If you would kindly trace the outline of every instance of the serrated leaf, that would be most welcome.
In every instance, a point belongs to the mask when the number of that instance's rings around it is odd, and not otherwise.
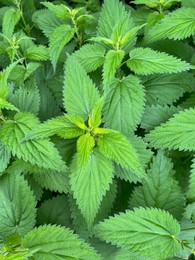
[[[175,254],[179,251],[179,244],[175,236],[177,236],[180,232],[180,228],[179,224],[170,214],[165,211],[155,209],[145,208],[147,209],[140,208],[133,211],[126,211],[126,213],[120,213],[120,215],[115,215],[115,217],[110,217],[110,219],[106,220],[95,226],[94,231],[95,236],[101,239],[121,247],[126,250],[131,250],[138,253],[142,254],[147,257],[150,257],[156,259],[165,259]]]
[[[164,156],[161,150],[154,159],[153,164],[148,172],[148,176],[147,180],[143,182],[142,186],[136,187],[131,195],[129,203],[131,208],[142,206],[140,207],[153,207],[163,209],[167,211],[171,214],[177,219],[181,219],[184,208],[185,198],[181,189],[176,180],[172,176],[173,166],[169,159]]]
[[[31,79],[27,81],[26,81],[24,86],[19,87],[14,93],[15,94],[10,95],[9,100],[22,112],[29,112],[34,114],[37,115],[39,110],[40,102],[40,97],[39,90],[38,90],[36,82],[32,79]]]
[[[24,57],[25,57],[31,60],[44,61],[49,59],[49,54],[48,50],[45,46],[41,45],[37,46],[35,45],[33,46],[32,46],[27,49],[25,55],[24,53]]]
[[[147,75],[157,73],[173,73],[185,71],[190,69],[191,65],[188,63],[171,55],[168,55],[167,53],[155,51],[149,48],[136,48],[130,52],[130,58],[127,62],[127,66],[133,71],[138,74],[143,75]]]
[[[26,72],[24,78],[24,80],[28,79],[31,75],[32,74],[41,66],[41,64],[36,62],[31,62],[27,64],[26,68]]]
[[[151,42],[168,38],[171,39],[177,40],[181,40],[191,36],[194,35],[195,31],[195,23],[194,19],[195,13],[195,9],[191,8],[184,8],[184,7],[175,10],[167,15],[150,30],[147,34],[145,40],[147,43],[151,43]]]
[[[0,110],[3,109],[15,111],[19,112],[18,108],[16,107],[15,106],[4,99],[0,98]]]
[[[181,0],[164,0],[162,1],[158,0],[133,0],[135,1],[131,1],[135,4],[140,5],[138,4],[143,5],[145,5],[151,8],[155,8],[159,7],[159,5],[163,7],[167,7],[167,8],[171,6],[172,4],[177,2],[181,2]]]
[[[164,123],[175,114],[176,114],[183,109],[182,108],[173,106],[162,106],[159,105],[155,106],[146,106],[143,116],[142,115],[141,127],[145,129],[148,131],[154,128],[162,123]]]
[[[73,195],[76,200],[79,207],[84,217],[87,222],[88,227],[91,228],[92,225],[99,208],[101,202],[106,192],[109,188],[109,186],[112,181],[113,173],[113,169],[112,162],[101,153],[98,149],[94,149],[88,161],[85,166],[81,168],[78,163],[78,154],[74,159],[71,168],[71,178],[70,176],[71,190],[73,191]]]
[[[105,59],[105,55],[106,49],[102,46],[100,44],[96,44],[87,44],[83,46],[77,51],[73,54],[74,56],[79,62],[86,71],[89,72],[96,70],[99,67],[103,65]]]
[[[105,98],[103,97],[101,98],[100,98],[94,106],[92,110],[92,112],[89,116],[89,118],[88,123],[89,127],[96,128],[100,126],[102,119],[101,120],[102,114],[102,109],[104,104]]]
[[[130,170],[141,177],[144,177],[144,170],[139,160],[135,150],[128,140],[120,133],[119,132],[110,130],[111,131],[107,133],[100,136],[99,137],[98,142],[98,146],[101,152],[106,156],[112,159],[123,167]]]
[[[120,65],[122,61],[125,54],[126,53],[122,50],[116,50],[118,51],[113,50],[109,50],[106,55],[105,58],[105,60],[103,68],[103,77],[105,88],[108,88],[109,83],[113,80],[115,74],[117,69]]]
[[[176,114],[165,123],[153,129],[150,133],[146,135],[145,140],[151,143],[150,144],[150,145],[156,148],[163,148],[174,149],[185,150],[194,151],[195,149],[195,141],[194,137],[195,133],[195,109],[190,108],[192,109],[187,109]]]
[[[39,201],[41,200],[43,193],[44,192],[41,186],[40,186],[38,182],[36,182],[32,175],[29,174],[25,174],[25,180],[27,180],[28,184],[29,185],[31,190],[32,190],[36,200]],[[11,168],[8,168],[7,172],[9,172],[9,169]]]
[[[11,38],[12,34],[13,34],[15,26],[19,21],[21,16],[20,11],[19,9],[9,8],[11,9],[8,9],[5,13],[5,14],[3,18],[3,22],[2,27],[3,33],[6,37]]]
[[[60,116],[51,119],[42,124],[37,125],[37,126],[30,131],[28,133],[25,137],[25,138],[21,140],[22,142],[26,140],[35,139],[43,139],[56,134],[65,139],[74,138],[79,136],[83,134],[84,130],[80,128],[71,120],[71,116],[66,116],[62,115],[64,116]]]
[[[192,91],[193,83],[194,79],[192,74],[187,72],[182,72],[184,73],[178,73],[170,75],[164,74],[166,75],[154,75],[146,76],[142,77],[142,82],[146,89],[146,99],[149,105],[166,105],[171,104],[180,98],[186,92],[190,92]]]
[[[187,192],[187,196],[189,200],[194,201],[195,201],[195,191],[194,193],[195,187],[195,157],[192,161],[191,171],[189,181],[189,188]]]
[[[64,195],[58,195],[57,197],[53,197],[52,199],[45,200],[38,209],[37,214],[37,221],[38,225],[49,224],[55,224],[64,226],[69,227],[71,227],[71,216],[68,201],[66,196]]]
[[[77,115],[81,117],[85,120],[87,119],[99,97],[99,93],[92,81],[89,77],[84,69],[78,62],[75,58],[71,57],[69,57],[66,63],[65,72],[65,78],[63,94],[64,94],[64,106],[68,113],[70,114]]]
[[[60,54],[65,45],[73,38],[75,31],[71,26],[64,24],[60,26],[52,33],[52,34],[50,38],[50,52],[49,50],[50,57],[55,71],[56,68],[56,65]]]
[[[70,10],[66,5],[62,4],[54,5],[53,3],[47,2],[43,2],[41,3],[45,6],[55,14],[55,15],[63,20],[66,20],[70,18],[71,16],[70,12],[69,12]]]
[[[32,229],[35,223],[35,216],[36,210],[35,208],[36,204],[35,199],[27,183],[21,175],[17,174],[5,174],[0,177],[0,216],[1,220],[0,225],[0,237],[6,237],[12,234],[16,233],[20,236],[22,236]]]
[[[46,139],[40,140],[33,140],[27,141],[19,145],[20,140],[24,138],[27,133],[39,123],[38,118],[29,113],[17,113],[14,118],[14,120],[6,120],[0,130],[0,138],[3,143],[10,149],[13,155],[23,159],[24,161],[29,162],[40,167],[45,167],[43,168],[50,169],[59,171],[62,169],[66,169],[65,163],[62,159],[57,150],[54,146],[50,141]]]
[[[113,80],[108,89],[106,93],[105,103],[103,112],[105,124],[108,127],[117,130],[126,135],[132,132],[136,129],[137,125],[140,121],[141,117],[144,107],[144,90],[138,78],[130,74],[129,76],[118,79]]]
[[[38,260],[43,259],[46,255],[49,260],[56,258],[59,259],[81,259],[83,260],[100,259],[99,255],[97,254],[95,250],[82,240],[78,236],[68,229],[63,228],[59,226],[45,225],[31,231],[27,235],[22,238],[21,245],[25,248],[32,249],[39,248],[39,251],[32,256]]]
[[[95,138],[88,133],[79,137],[77,141],[77,149],[78,159],[77,164],[78,162],[78,168],[83,167],[84,167],[89,160],[91,154],[95,145]]]
[[[11,157],[11,153],[10,149],[5,146],[1,141],[0,143],[0,173],[4,171],[7,167],[10,161]]]

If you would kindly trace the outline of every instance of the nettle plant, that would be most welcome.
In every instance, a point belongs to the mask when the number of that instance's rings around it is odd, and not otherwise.
[[[12,0],[0,2],[0,65],[2,69],[0,73],[0,259],[141,259],[194,259],[195,249],[195,108],[194,60],[195,56],[195,4],[193,0],[134,0],[129,5],[117,0],[105,0],[102,5],[96,0],[55,1],[51,2],[34,0]]]

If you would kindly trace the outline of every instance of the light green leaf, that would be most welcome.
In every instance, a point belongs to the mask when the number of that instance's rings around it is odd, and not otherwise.
[[[59,56],[62,50],[67,43],[73,38],[75,31],[71,26],[64,24],[60,26],[53,32],[53,33],[50,38],[50,50],[49,52],[50,56],[54,69],[55,70]]]
[[[59,226],[49,225],[45,225],[34,229],[22,238],[21,245],[25,248],[32,249],[36,248],[40,250],[34,254],[33,257],[38,260],[44,259],[46,255],[48,260],[57,259],[73,259],[92,260],[92,259],[96,260],[101,259],[94,249],[78,237],[78,236],[68,229]]]
[[[64,226],[69,227],[71,227],[71,217],[68,200],[66,196],[64,195],[59,195],[55,197],[54,197],[51,199],[45,200],[38,209],[37,214],[37,221],[38,225],[49,224],[55,224]]]
[[[120,133],[119,132],[110,130],[111,131],[107,133],[100,136],[99,137],[98,142],[98,146],[101,152],[106,156],[112,159],[123,167],[130,170],[135,174],[136,174],[141,177],[144,177],[144,170],[139,160],[135,150],[133,147],[124,136]]]
[[[25,55],[24,53],[24,57],[29,58],[27,59],[33,60],[44,61],[49,59],[49,54],[48,50],[45,46],[41,45],[37,46],[36,45],[32,46],[27,49]]]
[[[85,120],[87,119],[99,97],[99,93],[92,81],[89,77],[84,69],[78,62],[75,58],[71,57],[69,57],[66,63],[65,72],[65,78],[63,94],[64,94],[64,106],[68,113],[70,114],[77,115],[81,117]]]
[[[32,229],[35,223],[35,216],[36,210],[35,208],[36,204],[34,196],[27,183],[21,175],[17,174],[5,174],[0,177],[0,220],[1,218],[0,225],[0,237],[6,237],[12,234],[16,233],[20,236],[24,235]]]
[[[54,5],[53,3],[47,2],[42,2],[42,4],[55,14],[55,15],[63,20],[66,20],[70,18],[71,16],[70,11],[71,11],[66,5],[62,4]]]
[[[140,121],[143,112],[144,106],[145,96],[143,87],[140,82],[138,78],[130,74],[129,76],[118,79],[113,80],[108,89],[106,93],[105,103],[103,112],[105,124],[108,127],[117,130],[126,135],[136,130],[137,125]]]
[[[104,47],[99,44],[95,44],[87,44],[83,46],[77,51],[72,55],[79,61],[79,62],[86,71],[89,72],[96,70],[99,67],[103,65],[105,58],[105,54],[106,50]]]
[[[116,50],[118,51],[113,50],[109,50],[106,55],[105,58],[105,60],[103,68],[103,77],[105,88],[108,88],[109,83],[113,80],[115,74],[117,69],[120,65],[122,61],[125,54],[126,53],[122,50]]]
[[[29,112],[34,114],[37,115],[39,110],[40,102],[40,96],[39,91],[37,87],[37,85],[34,79],[31,79],[27,81],[26,80],[25,84],[15,91],[14,94],[10,95],[9,99],[11,103],[17,107],[21,112]]]
[[[53,169],[51,170],[61,171],[62,169],[66,169],[65,163],[62,159],[57,150],[51,142],[48,139],[27,141],[20,144],[20,140],[24,138],[27,133],[39,123],[38,118],[29,113],[17,113],[14,118],[14,120],[8,120],[4,122],[0,130],[0,138],[4,145],[8,147],[11,151],[13,155],[23,159],[24,161],[29,162],[40,167],[43,167],[47,169]]]
[[[73,191],[73,195],[76,200],[79,207],[86,221],[89,228],[92,226],[94,220],[99,208],[104,195],[109,188],[109,186],[112,181],[113,174],[113,169],[112,162],[106,157],[97,149],[94,149],[88,161],[85,166],[81,168],[78,163],[78,154],[74,159],[71,168],[71,178],[70,176],[71,190]]]
[[[195,9],[193,8],[184,8],[184,7],[175,10],[167,15],[150,30],[147,34],[145,40],[147,43],[151,43],[151,42],[168,38],[171,39],[177,40],[181,40],[191,36],[195,34],[195,23],[194,19],[195,13]]]
[[[83,167],[84,167],[89,160],[91,154],[95,145],[95,138],[88,133],[79,137],[79,139],[77,141],[77,149],[78,159],[77,164],[78,162],[78,168]]]
[[[11,153],[10,149],[5,146],[1,141],[0,143],[0,173],[4,171],[7,167],[10,161],[11,157]]]
[[[181,0],[183,8],[184,7],[195,8],[195,4],[194,0]]]
[[[195,191],[194,193],[195,187],[195,159],[194,157],[192,161],[191,172],[189,180],[189,188],[187,192],[187,196],[189,200],[194,201],[195,201]]]
[[[164,1],[158,0],[133,0],[135,1],[131,1],[135,4],[140,5],[138,4],[143,5],[145,5],[151,8],[156,8],[160,6],[165,7],[169,7],[173,4],[171,3],[181,2],[181,0],[162,0]]]
[[[31,62],[27,64],[26,68],[26,72],[24,78],[24,80],[28,79],[41,65],[40,63],[35,62]]]
[[[190,108],[192,109],[187,109],[176,114],[165,123],[153,129],[150,133],[146,135],[145,140],[151,143],[150,144],[150,145],[156,148],[165,148],[172,149],[187,150],[194,151],[195,149],[195,141],[194,137],[195,133],[195,109]]]
[[[79,128],[72,120],[71,116],[67,116],[63,115],[64,116],[59,116],[55,118],[49,120],[44,123],[38,125],[30,131],[28,133],[25,137],[25,138],[21,140],[21,142],[32,139],[43,139],[51,136],[56,134],[65,139],[74,138],[79,136],[83,134],[84,130]]]
[[[89,127],[95,128],[99,127],[100,123],[101,125],[102,118],[101,120],[102,114],[102,110],[104,103],[105,98],[103,97],[101,98],[100,98],[94,106],[92,110],[92,112],[89,116],[89,120],[88,121]]]
[[[173,165],[169,159],[160,151],[159,151],[156,157],[154,157],[153,163],[150,170],[148,172],[148,176],[147,180],[143,182],[142,186],[136,187],[131,195],[130,199],[129,204],[131,208],[142,206],[143,207],[154,207],[166,210],[176,218],[181,219],[184,210],[185,198],[181,188],[178,184],[176,180],[172,177],[173,169]]]
[[[19,112],[19,109],[12,104],[7,101],[4,99],[0,98],[0,111],[2,109],[11,110]]]
[[[166,53],[162,52],[155,51],[149,48],[136,48],[130,52],[130,58],[127,62],[127,66],[133,71],[136,73],[141,75],[145,75],[157,73],[173,73],[185,71],[190,69],[191,65],[190,64],[175,57]]]
[[[7,10],[3,18],[2,30],[4,35],[9,38],[11,38],[12,35],[14,31],[15,26],[19,21],[21,16],[20,11],[19,9],[17,9],[11,8]]]
[[[126,250],[131,250],[134,252],[142,254],[147,257],[150,257],[156,259],[165,259],[174,255],[179,251],[179,244],[175,237],[180,233],[180,228],[179,224],[170,214],[165,211],[155,209],[145,208],[147,209],[140,208],[133,211],[126,211],[126,213],[120,213],[120,215],[116,215],[95,226],[94,231],[94,235],[102,240],[105,240],[113,244],[121,247]]]

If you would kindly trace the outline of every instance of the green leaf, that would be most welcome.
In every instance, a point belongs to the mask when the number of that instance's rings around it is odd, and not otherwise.
[[[32,249],[36,248],[40,250],[34,254],[33,257],[38,260],[47,257],[48,260],[55,259],[84,259],[82,260],[100,259],[100,258],[94,249],[78,237],[78,236],[68,229],[63,228],[59,226],[45,225],[34,229],[22,238],[21,245],[25,248]]]
[[[195,195],[194,191],[195,187],[195,159],[194,157],[192,161],[191,172],[189,180],[189,188],[187,192],[187,196],[189,200],[194,201],[195,201]]]
[[[18,108],[16,107],[15,106],[4,99],[0,98],[0,110],[3,109],[15,111],[19,112]]]
[[[78,168],[81,167],[81,168],[84,167],[89,160],[91,154],[95,145],[95,138],[88,133],[79,137],[79,139],[77,141],[77,149],[78,159],[77,164],[78,162]]]
[[[2,30],[4,35],[9,38],[11,38],[14,31],[15,26],[19,21],[21,16],[20,11],[21,10],[17,9],[11,8],[12,9],[8,9],[5,14],[3,18]]]
[[[43,168],[50,169],[59,171],[62,169],[66,169],[65,163],[60,156],[57,150],[54,146],[50,141],[46,139],[40,140],[30,140],[19,144],[20,140],[24,138],[27,133],[39,123],[38,119],[30,113],[17,113],[14,118],[14,120],[8,120],[4,122],[0,130],[0,138],[3,143],[10,149],[13,155],[23,159],[24,161],[29,162],[40,167],[45,167]]]
[[[68,113],[70,114],[77,115],[81,117],[85,120],[87,119],[99,97],[99,93],[92,81],[89,77],[84,69],[78,62],[75,58],[71,57],[69,57],[66,63],[65,72],[65,78],[63,94],[64,94],[64,106]]]
[[[69,13],[70,9],[67,6],[63,4],[55,5],[51,3],[47,2],[42,2],[42,4],[55,14],[55,15],[63,20],[68,20],[71,16],[70,11]]]
[[[88,123],[89,127],[96,128],[100,126],[102,119],[101,120],[102,114],[102,109],[104,104],[105,98],[103,97],[99,99],[94,106],[90,115],[89,114],[89,118]]]
[[[151,42],[168,38],[171,39],[177,40],[181,40],[191,36],[195,34],[195,23],[194,19],[195,13],[195,9],[191,8],[186,8],[182,7],[184,8],[177,9],[167,15],[150,30],[147,34],[145,40],[147,43],[151,43]]]
[[[95,70],[99,67],[103,65],[105,59],[105,55],[106,49],[102,46],[100,44],[96,44],[96,43],[94,44],[87,44],[83,46],[77,51],[73,54],[73,55],[87,72],[90,72]]]
[[[49,54],[48,50],[45,46],[41,45],[37,46],[35,45],[33,46],[32,46],[27,49],[25,55],[24,53],[24,57],[25,57],[31,60],[44,61],[49,59]]]
[[[113,50],[109,50],[106,55],[105,58],[105,60],[103,68],[103,76],[105,87],[108,87],[109,84],[113,79],[117,69],[120,65],[123,59],[125,52],[122,50],[116,50],[118,51]]]
[[[65,115],[67,116],[62,115],[64,116],[59,116],[55,118],[49,120],[44,123],[38,125],[30,131],[27,134],[23,140],[22,138],[22,142],[26,140],[35,139],[43,139],[51,136],[56,134],[65,139],[74,138],[79,136],[83,134],[84,130],[79,128],[74,122],[72,122],[71,118],[73,117]]]
[[[39,91],[37,87],[37,85],[34,79],[29,79],[31,80],[26,81],[24,86],[19,87],[14,93],[15,94],[10,95],[9,99],[11,103],[15,105],[21,112],[29,112],[34,114],[37,115],[39,110],[40,104],[40,96]]]
[[[24,235],[32,229],[35,223],[35,216],[36,210],[35,208],[36,204],[34,196],[27,183],[21,175],[17,174],[5,174],[0,177],[0,216],[1,220],[0,225],[0,231],[1,237],[5,237],[10,235],[16,233],[20,236]]]
[[[173,165],[169,159],[160,151],[159,151],[156,157],[154,157],[153,163],[150,170],[148,172],[148,176],[147,180],[143,182],[143,185],[135,188],[132,194],[130,199],[129,204],[131,208],[142,206],[143,207],[154,207],[166,210],[176,218],[181,219],[184,208],[185,198],[181,188],[178,184],[176,180],[171,176],[173,171]]]
[[[52,199],[45,200],[38,209],[37,214],[37,219],[38,225],[49,224],[55,224],[64,226],[69,227],[71,227],[71,215],[70,213],[68,201],[66,196],[64,195],[58,195],[57,197],[53,197]]]
[[[123,167],[130,170],[134,173],[141,177],[144,177],[144,170],[139,160],[135,150],[133,147],[124,136],[120,133],[119,132],[110,130],[109,132],[100,136],[99,137],[98,142],[98,146],[101,152],[106,156],[112,159]]]
[[[74,159],[71,168],[71,178],[70,176],[71,190],[73,191],[73,195],[76,200],[79,207],[84,217],[87,222],[88,227],[90,228],[94,220],[99,208],[104,195],[109,188],[110,184],[112,181],[113,173],[113,169],[112,162],[101,153],[98,149],[94,149],[90,156],[87,163],[81,168],[78,163],[78,154]]]
[[[0,173],[4,171],[7,167],[10,161],[11,157],[11,153],[10,149],[5,146],[1,141],[0,143]]]
[[[126,135],[136,130],[137,125],[140,121],[143,112],[144,106],[144,91],[143,87],[140,83],[140,80],[136,77],[130,74],[129,76],[118,79],[113,80],[108,89],[106,93],[105,103],[103,112],[105,124],[108,127],[117,130]]]
[[[126,213],[120,213],[120,215],[116,215],[95,226],[94,231],[95,236],[101,239],[121,247],[126,250],[131,250],[134,252],[142,254],[147,257],[150,257],[156,259],[164,259],[171,256],[175,254],[179,251],[179,244],[175,237],[180,233],[180,227],[177,221],[168,213],[164,211],[156,209],[140,208],[133,211],[126,211]]]
[[[169,8],[172,4],[177,2],[181,2],[181,0],[162,0],[164,1],[156,0],[133,0],[135,1],[131,1],[135,4],[140,5],[138,4],[143,5],[145,5],[151,8],[156,8],[160,6]]]
[[[181,72],[183,73],[178,73],[169,75],[165,74],[166,75],[157,75],[143,76],[142,79],[143,85],[145,86],[146,90],[146,99],[149,105],[166,105],[171,104],[177,100],[182,96],[183,96],[185,92],[189,92],[193,91],[193,86],[194,78],[192,74],[187,72]]]
[[[171,55],[168,55],[167,53],[155,51],[149,48],[136,48],[130,52],[130,58],[127,62],[127,66],[133,71],[136,73],[141,75],[145,75],[157,73],[173,73],[185,71],[190,69],[191,65],[188,63]]]
[[[150,133],[146,135],[145,140],[151,143],[150,144],[150,145],[156,148],[165,148],[172,149],[187,150],[194,151],[195,149],[195,141],[194,137],[195,133],[195,109],[191,108],[192,109],[187,109],[176,114],[165,123],[153,129]]]
[[[56,68],[57,62],[60,54],[65,45],[73,38],[75,31],[71,26],[64,24],[60,26],[52,33],[52,34],[50,38],[50,50],[49,52],[53,67],[54,67],[54,71]]]

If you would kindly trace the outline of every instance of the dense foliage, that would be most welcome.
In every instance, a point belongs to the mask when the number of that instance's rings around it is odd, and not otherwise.
[[[0,5],[0,196],[0,259],[16,260],[31,259],[81,259],[85,260],[112,259],[120,260],[133,259],[141,260],[164,259],[194,259],[195,247],[195,87],[194,81],[195,57],[195,0],[134,0],[129,3],[117,0],[106,0],[101,3],[97,0],[42,1],[36,0],[1,0]]]

